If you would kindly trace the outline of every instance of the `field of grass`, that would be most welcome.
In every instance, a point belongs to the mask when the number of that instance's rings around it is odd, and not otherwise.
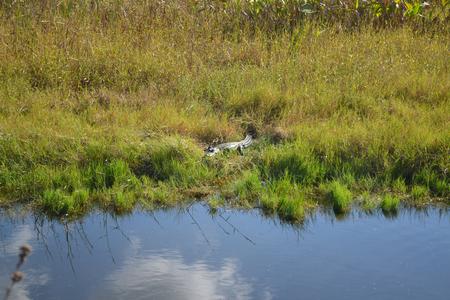
[[[306,211],[320,205],[330,205],[337,213],[344,212],[362,195],[372,198],[385,195],[382,202],[364,202],[387,212],[396,211],[398,199],[412,203],[449,202],[450,194],[450,34],[448,1],[438,1],[430,8],[421,5],[416,15],[403,0],[398,11],[389,6],[353,7],[357,1],[344,1],[350,8],[336,7],[319,11],[318,1],[306,1],[309,6],[295,6],[298,1],[255,1],[92,1],[3,1],[0,5],[0,205],[25,204],[53,216],[80,216],[94,207],[125,213],[136,207],[169,206],[212,195],[211,206],[261,207],[266,213],[275,213],[286,220],[301,221]],[[241,140],[249,128],[257,132],[257,143],[246,151],[244,156],[234,153],[204,159],[203,148],[211,142]]]

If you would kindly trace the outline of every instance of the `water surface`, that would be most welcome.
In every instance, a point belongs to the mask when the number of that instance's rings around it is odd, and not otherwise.
[[[441,209],[431,208],[425,211],[403,210],[396,218],[385,218],[382,214],[368,215],[354,213],[341,221],[324,213],[318,213],[303,226],[298,227],[280,224],[277,220],[263,217],[257,212],[222,211],[214,216],[200,203],[187,210],[160,211],[153,213],[136,213],[130,216],[114,217],[96,212],[80,222],[66,225],[30,216],[22,218],[0,215],[0,287],[6,286],[17,259],[18,247],[25,243],[32,245],[34,251],[23,267],[26,278],[14,288],[11,299],[446,299],[450,299],[450,215]]]

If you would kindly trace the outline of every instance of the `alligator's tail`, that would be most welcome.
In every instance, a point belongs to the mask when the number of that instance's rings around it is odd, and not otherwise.
[[[240,146],[244,148],[245,148],[251,145],[253,141],[253,139],[252,135],[248,134],[247,134],[244,140],[241,141]]]

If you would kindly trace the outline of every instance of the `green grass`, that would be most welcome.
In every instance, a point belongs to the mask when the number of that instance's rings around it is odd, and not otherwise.
[[[350,190],[344,185],[338,181],[334,181],[328,184],[327,190],[328,197],[331,202],[333,206],[333,210],[338,214],[341,214],[349,211],[351,207],[352,199],[352,194]]]
[[[380,205],[381,208],[384,214],[393,214],[397,213],[400,201],[398,197],[391,195],[385,195]]]
[[[134,207],[136,201],[136,197],[135,196],[132,192],[119,190],[113,195],[112,196],[112,202],[113,208],[116,213],[124,213],[132,211]]]
[[[428,189],[424,186],[419,185],[415,185],[412,187],[411,194],[413,198],[413,199],[418,200],[423,200],[428,194]]]
[[[48,190],[44,191],[40,205],[44,212],[52,216],[70,216],[73,214],[78,214],[84,210],[88,204],[89,196],[89,192],[86,190],[76,190],[70,194],[65,194],[60,188],[55,190]]]
[[[395,180],[394,180],[392,184],[392,188],[394,192],[404,194],[407,192],[407,187],[404,179],[403,178],[399,178]]]
[[[312,184],[320,181],[323,177],[323,167],[313,154],[311,149],[299,142],[286,145],[267,147],[263,153],[261,165],[262,172],[270,179],[278,179],[283,177],[287,173],[296,182],[304,184]]]
[[[262,185],[257,170],[248,170],[243,173],[241,178],[239,178],[233,182],[233,192],[238,198],[241,203],[247,202],[247,203],[251,202],[255,203],[260,196],[262,189]]]
[[[437,174],[428,168],[425,168],[419,172],[414,178],[416,184],[425,186],[431,193],[437,196],[445,197],[445,196],[449,195],[450,189],[450,184],[448,180],[444,178],[440,178]],[[413,195],[415,194],[413,191]],[[413,189],[414,191],[414,186]]]
[[[282,220],[298,222],[303,220],[306,211],[311,205],[305,198],[304,192],[300,186],[294,182],[290,176],[287,173],[285,176],[277,180],[271,181],[263,191],[261,197],[261,205],[264,212],[268,214],[272,214],[276,213]]]
[[[215,214],[218,210],[219,208],[224,206],[226,203],[224,198],[219,195],[215,195],[211,197],[208,200],[209,209],[211,214]]]
[[[450,197],[449,169],[450,133],[447,129],[450,108],[449,5],[439,1],[412,9],[402,0],[398,6],[361,2],[357,9],[354,1],[342,1],[330,10],[324,10],[332,2],[287,1],[285,6],[262,1],[217,1],[193,2],[188,0],[123,2],[99,1],[92,8],[89,1],[34,1],[3,1],[0,5],[0,196],[1,206],[24,202],[55,216],[79,216],[95,207],[125,213],[136,207],[172,206],[191,198],[204,197],[221,192],[226,204],[259,207],[284,219],[299,220],[319,202],[321,186],[327,186],[332,204],[337,212],[349,210],[353,200],[366,191],[372,195],[391,193],[402,199],[444,201]],[[234,153],[204,159],[202,150],[209,144],[241,139],[250,127],[258,133],[258,141],[241,156]]]
[[[361,196],[361,201],[360,206],[363,211],[369,214],[372,214],[378,206],[378,204],[376,198],[367,191],[365,191]]]

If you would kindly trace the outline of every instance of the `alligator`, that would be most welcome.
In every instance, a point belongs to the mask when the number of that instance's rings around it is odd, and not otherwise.
[[[212,156],[222,151],[229,150],[237,150],[242,156],[243,154],[243,149],[248,147],[252,144],[253,140],[253,139],[252,135],[248,134],[244,137],[246,138],[242,140],[237,142],[232,142],[220,144],[216,146],[208,146],[205,150],[206,157],[207,156]]]

